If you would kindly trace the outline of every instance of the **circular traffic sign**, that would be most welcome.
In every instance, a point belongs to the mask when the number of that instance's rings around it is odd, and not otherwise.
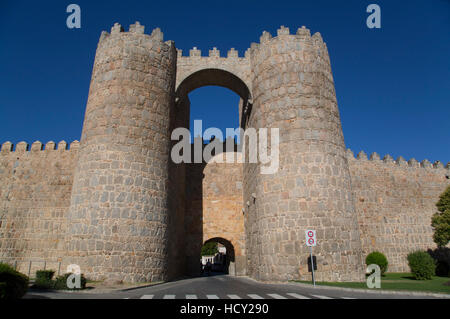
[[[308,234],[309,237],[314,237],[314,233],[311,231],[309,231]]]
[[[313,238],[309,238],[308,241],[309,244],[312,245],[314,244],[314,239]]]

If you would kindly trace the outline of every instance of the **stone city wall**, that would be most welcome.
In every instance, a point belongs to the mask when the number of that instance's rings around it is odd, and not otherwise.
[[[369,160],[364,152],[360,152],[356,159],[351,151],[347,151],[351,175],[353,192],[360,230],[364,258],[372,251],[379,251],[385,254],[388,259],[389,265],[388,271],[395,272],[405,272],[409,271],[406,257],[408,253],[417,250],[435,249],[436,245],[433,241],[433,230],[431,226],[431,216],[437,212],[436,205],[439,197],[450,184],[450,166],[445,167],[439,161],[433,164],[425,160],[420,163],[413,159],[406,161],[400,156],[395,162],[389,154],[381,160],[379,154],[373,153]]]
[[[69,207],[73,180],[73,175],[78,156],[79,141],[70,144],[70,149],[65,141],[59,143],[57,149],[54,142],[47,143],[44,150],[40,142],[33,143],[31,147],[25,142],[18,143],[14,151],[12,143],[3,143],[0,154],[0,261],[15,265],[23,273],[28,274],[30,261],[32,261],[31,275],[35,270],[44,268],[58,270],[59,264],[66,253],[65,238],[67,211]]]

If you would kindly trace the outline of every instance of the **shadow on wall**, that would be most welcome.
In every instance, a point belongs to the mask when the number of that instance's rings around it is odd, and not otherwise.
[[[203,189],[202,184],[204,175],[203,173],[206,163],[193,163],[189,164],[186,164],[186,210],[185,218],[186,262],[187,265],[186,274],[190,276],[199,276],[201,271],[200,264],[200,253],[203,243]]]

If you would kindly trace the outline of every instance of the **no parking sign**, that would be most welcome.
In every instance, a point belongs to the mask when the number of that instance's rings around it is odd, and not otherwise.
[[[316,238],[316,231],[314,230],[307,230],[305,231],[306,239],[306,245],[310,247],[316,246],[317,243]]]
[[[313,283],[315,287],[314,264],[314,259],[312,251],[312,247],[315,246],[316,246],[317,242],[316,237],[316,231],[314,230],[307,230],[305,231],[306,239],[306,244],[309,248],[310,246],[310,254],[312,277]]]

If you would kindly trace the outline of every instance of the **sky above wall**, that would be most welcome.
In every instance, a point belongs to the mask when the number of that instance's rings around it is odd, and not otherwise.
[[[0,143],[7,141],[17,143],[23,140],[31,143],[37,140],[44,142],[65,140],[69,142],[80,138],[96,46],[102,30],[110,31],[112,25],[118,21],[127,31],[129,24],[139,21],[146,26],[146,34],[156,27],[162,28],[165,40],[174,40],[177,48],[182,49],[185,56],[194,45],[205,55],[214,46],[220,50],[223,57],[231,47],[237,48],[241,57],[252,42],[258,42],[263,30],[268,30],[273,36],[281,25],[288,26],[293,34],[303,24],[313,32],[320,32],[328,46],[346,144],[356,153],[361,150],[411,159],[450,162],[450,0],[396,1],[357,0],[335,1],[263,1],[142,1],[135,0],[121,1],[39,1],[35,2],[2,0],[0,6]],[[191,119],[203,119],[203,127],[217,127],[223,129],[238,126],[238,95],[224,88],[204,87],[191,92]],[[68,29],[66,25],[66,8],[71,2],[81,6],[81,29]],[[381,29],[368,29],[366,8],[371,2],[381,6]]]

